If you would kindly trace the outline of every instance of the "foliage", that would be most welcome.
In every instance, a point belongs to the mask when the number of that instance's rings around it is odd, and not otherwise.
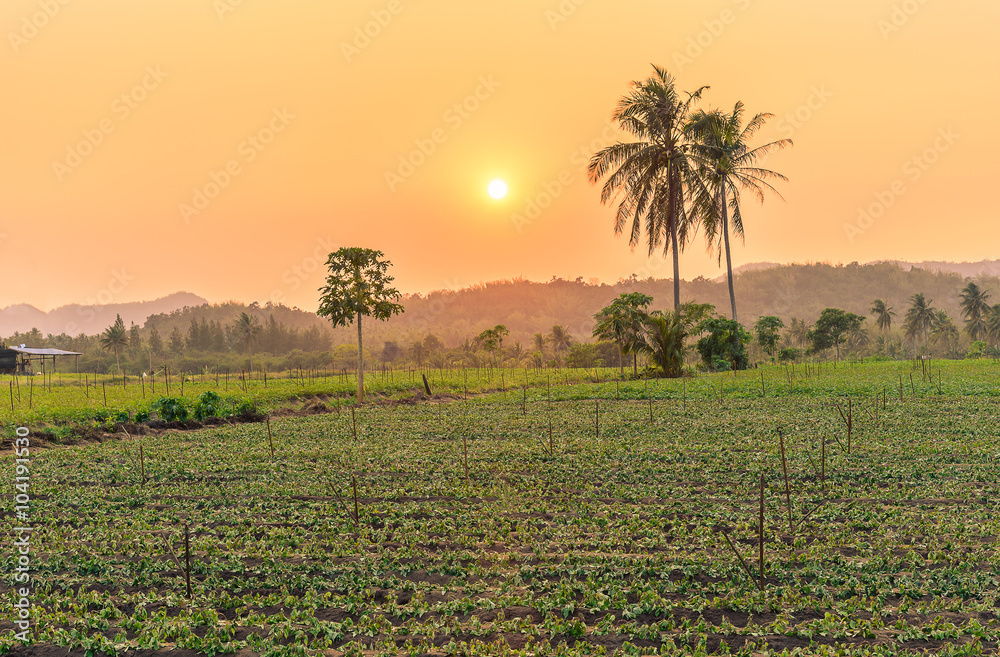
[[[802,356],[802,350],[794,347],[789,347],[783,348],[778,352],[778,360],[781,362],[791,362],[799,360]]]
[[[685,203],[696,180],[692,158],[694,148],[688,121],[692,108],[706,87],[701,88],[683,98],[676,88],[676,80],[664,68],[654,66],[654,74],[645,80],[634,82],[631,92],[619,100],[611,119],[636,140],[607,146],[593,155],[588,166],[589,179],[593,185],[606,178],[601,191],[601,203],[619,200],[614,222],[614,233],[620,235],[630,220],[629,245],[635,247],[644,231],[650,256],[663,243],[664,253],[671,252],[673,261],[674,311],[680,308],[679,255],[694,227]]]
[[[401,296],[395,288],[389,287],[394,278],[388,274],[389,261],[380,260],[384,255],[381,251],[354,247],[344,247],[329,255],[327,262],[328,272],[325,286],[320,289],[321,295],[317,314],[330,320],[334,326],[345,326],[353,323],[357,325],[358,348],[358,379],[357,400],[360,405],[363,399],[363,371],[362,316],[369,316],[382,321],[404,311],[404,307],[395,301]]]
[[[792,139],[784,138],[751,148],[749,142],[773,115],[768,113],[758,113],[743,126],[744,103],[737,101],[731,113],[725,113],[719,110],[696,110],[690,117],[687,132],[693,141],[693,160],[696,164],[698,184],[693,185],[695,201],[693,213],[704,227],[709,247],[716,246],[720,263],[724,251],[726,259],[727,280],[733,321],[738,321],[731,260],[730,229],[742,239],[744,234],[741,210],[741,194],[745,190],[763,204],[765,191],[771,191],[780,197],[770,180],[786,181],[785,176],[760,166],[759,161],[772,152],[792,145]]]
[[[151,404],[151,410],[157,413],[158,417],[162,420],[167,422],[176,421],[184,422],[188,419],[189,415],[188,407],[182,399],[171,397],[162,397]]]
[[[840,360],[840,346],[846,336],[858,330],[865,318],[859,315],[835,308],[825,308],[817,320],[813,329],[808,332],[808,338],[811,344],[811,351],[816,352],[827,349],[832,346],[836,347],[837,360]]]
[[[754,326],[757,342],[767,354],[773,356],[777,347],[780,337],[780,330],[784,327],[784,323],[780,318],[773,316],[761,316],[757,321]]]
[[[617,343],[619,347],[619,370],[623,371],[621,355],[638,353],[638,348],[642,340],[642,333],[644,322],[647,316],[646,309],[654,300],[651,296],[634,292],[621,294],[594,316],[596,322],[592,334],[596,339]]]
[[[689,325],[681,312],[671,311],[666,313],[656,312],[650,314],[644,321],[646,331],[643,342],[637,345],[637,352],[646,354],[664,376],[670,378],[680,377],[683,372],[684,358],[687,348],[685,342],[688,335]]]
[[[113,351],[115,356],[117,369],[121,372],[119,354],[129,344],[129,334],[126,329],[120,314],[117,314],[115,323],[106,329],[102,336],[100,341],[102,348],[108,351]]]
[[[1000,634],[996,621],[996,539],[1000,516],[991,488],[1000,474],[996,363],[934,361],[931,376],[910,362],[762,366],[753,372],[656,381],[585,383],[567,371],[534,377],[525,392],[488,394],[444,404],[371,405],[352,413],[272,417],[274,457],[264,425],[239,424],[195,432],[166,432],[51,449],[32,439],[32,553],[41,585],[32,588],[32,652],[83,654],[315,654],[594,655],[610,644],[621,654],[863,655],[994,654]],[[851,450],[835,406],[851,403],[855,415]],[[186,598],[184,528],[189,528],[193,596]],[[757,543],[758,484],[764,474],[764,543]],[[0,633],[0,653],[21,654],[9,623]],[[756,587],[757,545],[765,552],[765,590]],[[18,494],[14,476],[0,482],[6,500]],[[500,388],[482,375],[476,390]],[[327,381],[325,392],[348,392]],[[325,390],[300,386],[303,396]],[[724,530],[740,556],[727,549]]]
[[[704,320],[698,324],[697,333],[708,333],[699,339],[695,347],[701,357],[703,365],[711,371],[742,370],[748,368],[749,362],[745,347],[754,338],[739,322],[719,317]]]
[[[194,412],[195,419],[202,420],[213,417],[219,417],[222,413],[222,399],[220,395],[213,391],[209,390],[201,394],[195,405]]]

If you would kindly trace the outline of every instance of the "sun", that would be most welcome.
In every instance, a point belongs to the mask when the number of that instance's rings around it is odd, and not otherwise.
[[[489,183],[487,190],[489,195],[494,199],[498,200],[504,198],[509,190],[506,182],[499,179],[495,179]]]

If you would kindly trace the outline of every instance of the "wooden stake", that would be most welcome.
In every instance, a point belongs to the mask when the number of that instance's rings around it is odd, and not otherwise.
[[[762,471],[760,478],[760,492],[759,515],[758,533],[759,553],[759,568],[760,588],[763,592],[765,586],[764,555],[764,475]]]
[[[780,448],[783,474],[785,486],[786,500],[786,504],[788,512],[789,526],[790,533],[792,530],[792,507],[790,499],[790,488],[788,479],[786,457],[782,431],[779,428],[778,432],[780,444]]]
[[[353,436],[355,443],[357,440],[357,430],[356,421],[355,410],[352,406],[351,411],[352,428]]]
[[[270,422],[270,418],[268,416],[266,419],[266,426],[272,460],[274,459],[275,453],[273,442]]]
[[[187,586],[187,596],[190,600],[193,596],[193,592],[191,582],[191,569],[190,552],[189,531],[188,524],[185,523],[184,533],[185,539],[186,580]]]

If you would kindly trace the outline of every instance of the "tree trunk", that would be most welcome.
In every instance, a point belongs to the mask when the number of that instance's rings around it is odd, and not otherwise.
[[[727,275],[728,289],[731,302],[732,321],[738,321],[737,315],[731,259],[730,243],[728,225],[728,209],[726,203],[725,184],[720,191],[721,199],[722,222],[727,269]]]
[[[363,359],[362,336],[362,323],[361,314],[359,311],[356,315],[356,319],[358,336],[358,376],[357,403],[360,407],[363,401]]]
[[[623,359],[624,351],[624,347],[620,344],[619,360],[620,370],[620,378],[624,379]]]
[[[672,253],[674,300],[674,311],[679,312],[680,301],[679,258],[679,253],[676,221],[672,221],[671,226],[671,239]]]
[[[637,355],[634,351],[633,354],[633,364],[634,376],[638,377],[637,376]]]

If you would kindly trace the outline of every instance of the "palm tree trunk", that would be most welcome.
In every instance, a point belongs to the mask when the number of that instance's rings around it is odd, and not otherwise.
[[[737,315],[731,259],[730,243],[728,225],[728,209],[726,203],[725,185],[723,185],[720,192],[721,196],[722,223],[727,269],[727,276],[728,288],[731,304],[732,317],[733,321],[738,321]]]
[[[620,378],[624,378],[623,360],[623,356],[624,352],[621,344],[619,344],[620,349],[619,352],[620,377]]]
[[[357,399],[357,403],[360,407],[363,401],[363,360],[362,337],[362,317],[360,311],[356,315],[357,330],[358,336],[358,378]]]
[[[674,301],[674,311],[679,312],[680,301],[679,258],[679,253],[676,221],[671,221],[671,241],[672,253],[673,275]]]

